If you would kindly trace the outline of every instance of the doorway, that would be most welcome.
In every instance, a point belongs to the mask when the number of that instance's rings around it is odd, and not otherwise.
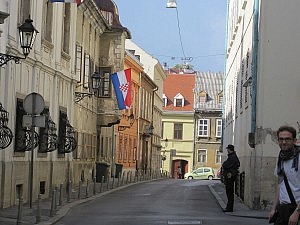
[[[182,179],[184,178],[184,174],[185,174],[187,170],[188,172],[188,161],[180,159],[176,159],[178,160],[173,160],[172,163],[172,178],[179,179],[181,178]],[[179,166],[181,169],[182,176],[180,178],[177,173]]]

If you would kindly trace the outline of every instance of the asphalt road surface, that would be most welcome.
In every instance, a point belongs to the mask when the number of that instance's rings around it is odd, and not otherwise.
[[[215,180],[211,181],[207,180],[182,180],[168,179],[136,184],[108,194],[73,208],[69,212],[66,216],[56,223],[56,225],[171,225],[180,225],[195,224],[214,225],[218,224],[227,225],[267,225],[265,220],[250,218],[232,216],[224,214],[222,210],[207,186],[208,184],[221,181]]]

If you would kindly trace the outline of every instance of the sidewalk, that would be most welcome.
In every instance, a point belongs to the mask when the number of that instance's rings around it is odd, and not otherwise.
[[[247,217],[261,219],[268,219],[268,217],[269,211],[263,209],[259,210],[255,210],[251,209],[242,202],[241,199],[236,196],[235,195],[234,211],[232,212],[227,212],[226,214],[228,215],[242,217]],[[227,199],[224,184],[220,182],[209,186],[211,192],[214,196],[222,209],[226,207]]]

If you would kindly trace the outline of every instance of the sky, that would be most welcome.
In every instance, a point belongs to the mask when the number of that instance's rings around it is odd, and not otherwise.
[[[132,36],[132,40],[149,54],[158,59],[162,66],[166,63],[170,67],[186,62],[193,66],[194,70],[204,72],[210,71],[215,72],[224,71],[225,56],[226,14],[227,0],[176,0],[177,4],[177,10],[174,8],[166,8],[167,0],[114,0],[118,8],[121,25],[128,28]]]

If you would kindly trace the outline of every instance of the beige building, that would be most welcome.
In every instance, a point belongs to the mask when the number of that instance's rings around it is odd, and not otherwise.
[[[197,72],[196,77],[194,93],[195,99],[194,103],[195,117],[195,146],[194,165],[194,169],[203,166],[208,166],[213,168],[216,173],[221,166],[222,160],[222,149],[220,149],[222,134],[222,112],[223,90],[223,73],[203,72]]]
[[[78,148],[73,152],[74,160],[74,168],[72,180],[76,183],[82,181],[93,180],[95,176],[98,183],[103,177],[113,176],[115,172],[115,157],[116,153],[115,146],[115,138],[114,125],[119,123],[121,118],[116,102],[110,79],[110,74],[123,69],[124,65],[125,49],[125,39],[130,37],[128,30],[120,24],[116,7],[110,0],[102,1],[85,0],[78,6],[77,21],[76,44],[76,97],[90,95],[89,98],[84,98],[76,102],[75,108],[76,118],[75,127],[77,131]],[[94,74],[99,74],[100,78],[100,88],[93,94],[91,80]]]
[[[276,134],[277,129],[282,125],[286,124],[294,126],[298,130],[300,98],[299,99],[300,65],[298,61],[300,57],[299,32],[300,27],[299,22],[300,16],[298,12],[299,2],[295,0],[291,0],[283,6],[283,2],[278,0],[271,1],[251,0],[235,1],[229,1],[228,13],[227,47],[224,96],[224,132],[223,147],[229,144],[234,144],[241,162],[239,186],[237,194],[252,208],[260,208],[263,203],[271,204],[273,199],[275,183],[274,169],[279,150]]]
[[[109,78],[111,72],[123,69],[123,61],[125,54],[125,39],[130,37],[128,30],[120,25],[116,7],[111,0],[102,1],[86,0],[79,5],[74,4],[54,3],[44,0],[5,0],[0,2],[0,17],[1,27],[0,48],[1,52],[13,55],[22,55],[17,28],[30,16],[35,27],[39,32],[29,55],[19,64],[10,61],[0,69],[0,101],[3,109],[9,113],[7,119],[2,119],[5,114],[1,113],[0,124],[1,132],[10,130],[14,134],[9,145],[1,148],[0,155],[0,207],[8,207],[17,203],[19,197],[23,197],[24,202],[35,201],[39,193],[43,193],[42,198],[47,198],[52,189],[62,184],[66,187],[69,182],[77,186],[79,181],[86,181],[114,170],[114,124],[119,123],[119,115]],[[24,109],[24,98],[34,91],[42,96],[46,107],[42,113],[45,117],[45,127],[35,128],[34,152],[31,144],[30,131],[23,127],[23,117],[26,113]],[[100,87],[95,90],[91,89],[91,81],[95,72],[100,76]]]
[[[63,16],[63,8],[56,4],[48,4],[44,1],[0,1],[0,11],[10,14],[2,26],[1,45],[1,52],[16,55],[21,55],[20,45],[17,28],[30,15],[34,26],[39,31],[34,45],[28,57],[19,64],[9,61],[0,71],[0,84],[1,88],[0,101],[9,113],[9,120],[7,126],[15,133],[11,144],[1,151],[0,158],[1,166],[0,207],[6,207],[16,204],[19,197],[23,196],[25,202],[35,200],[39,193],[44,193],[43,197],[48,196],[50,189],[68,180],[68,172],[72,159],[72,155],[65,153],[72,151],[76,145],[75,141],[71,138],[74,115],[73,111],[74,85],[75,72],[74,68],[75,62],[73,57],[75,48],[75,37],[66,35],[77,32],[74,17],[78,8],[73,4],[68,7],[68,18],[70,23],[68,27],[68,34],[62,32]],[[46,118],[46,128],[36,128],[35,148],[32,153],[30,134],[27,128],[23,128],[23,117],[26,113],[23,105],[25,97],[33,91],[39,94],[44,98],[45,106],[43,113]],[[57,129],[57,133],[51,133],[50,124]],[[69,141],[69,146],[64,145]],[[33,10],[38,8],[43,10]],[[69,41],[64,41],[65,37]],[[30,172],[33,167],[33,173]]]

